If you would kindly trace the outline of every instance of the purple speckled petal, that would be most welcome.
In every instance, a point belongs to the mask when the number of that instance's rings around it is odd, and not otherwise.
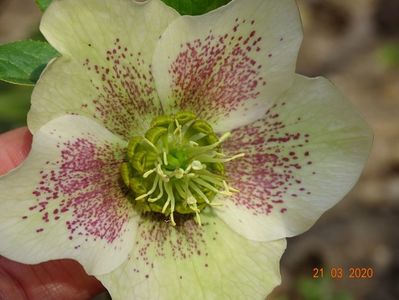
[[[48,66],[38,83],[33,93],[31,110],[28,117],[29,128],[34,131],[50,120],[66,113],[83,115],[98,120],[114,133],[127,138],[146,130],[153,116],[158,114],[162,111],[156,90],[151,68],[152,58],[155,46],[161,34],[172,20],[179,16],[175,11],[158,0],[139,3],[128,0],[64,0],[53,2],[43,16],[40,28],[47,39],[62,55]]]
[[[31,152],[23,165],[0,178],[0,254],[23,263],[37,263],[48,260],[62,258],[72,258],[78,260],[90,274],[101,274],[112,271],[124,261],[133,246],[138,217],[132,209],[120,184],[119,167],[123,159],[126,143],[92,120],[79,116],[64,116],[50,122],[44,126],[35,134]]]
[[[190,110],[213,124],[217,131],[224,132],[249,123],[262,116],[273,101],[291,85],[294,75],[296,60],[302,36],[301,24],[295,0],[234,0],[226,6],[202,16],[185,16],[174,21],[163,34],[156,49],[153,62],[153,70],[157,88],[164,109],[168,111],[182,110]]]
[[[218,218],[210,213],[202,213],[201,218],[204,226],[200,227],[192,220],[178,222],[178,227],[173,227],[169,224],[158,220],[144,219],[140,222],[135,247],[128,259],[122,266],[113,272],[98,277],[110,292],[114,300],[157,299],[171,300],[180,299],[240,299],[263,300],[272,289],[280,283],[279,261],[285,249],[285,240],[269,242],[254,242],[244,238],[232,230]]]
[[[343,198],[356,182],[365,164],[371,147],[372,135],[366,123],[353,109],[332,84],[323,78],[313,79],[298,76],[293,85],[267,112],[263,119],[233,131],[231,139],[224,144],[224,150],[228,153],[246,153],[245,157],[226,164],[232,186],[241,190],[230,199],[225,199],[226,207],[217,210],[217,214],[236,231],[248,238],[263,241],[296,235],[306,230],[319,218],[322,213]]]

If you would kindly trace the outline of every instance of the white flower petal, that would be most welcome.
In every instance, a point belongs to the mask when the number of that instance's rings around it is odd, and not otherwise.
[[[217,131],[226,131],[251,122],[262,116],[272,101],[291,85],[293,79],[297,55],[302,37],[301,24],[295,0],[234,0],[226,6],[202,16],[186,16],[176,19],[166,30],[162,36],[154,53],[153,66],[155,82],[165,111],[191,110],[202,118],[214,124]]]
[[[143,219],[139,226],[135,249],[131,254],[128,261],[112,273],[98,277],[110,292],[114,300],[159,299],[192,299],[199,300],[240,299],[263,300],[280,281],[279,262],[286,245],[285,240],[269,242],[252,242],[240,236],[223,223],[220,219],[209,213],[202,213],[201,218],[204,226],[199,227],[192,219],[180,222],[174,227],[160,220]]]
[[[70,258],[78,260],[90,274],[100,274],[112,271],[125,260],[133,245],[138,219],[120,186],[119,166],[123,159],[126,143],[95,122],[87,118],[78,116],[63,116],[48,123],[35,133],[31,152],[23,165],[0,178],[0,253],[8,258],[24,263],[32,264],[53,259]]]
[[[325,211],[342,199],[355,184],[365,164],[371,147],[372,135],[366,123],[353,109],[350,104],[331,83],[322,78],[312,79],[298,76],[293,85],[275,104],[262,119],[232,132],[232,138],[224,144],[224,150],[228,153],[245,153],[245,157],[226,164],[231,184],[240,191],[230,199],[226,199],[224,208],[217,209],[217,214],[236,231],[250,239],[265,241],[299,234],[308,229],[320,216]]]
[[[44,15],[40,27],[47,40],[63,55],[48,66],[35,88],[32,98],[32,107],[28,117],[28,123],[31,130],[35,131],[48,121],[66,113],[78,114],[97,119],[113,132],[126,138],[131,136],[132,132],[139,132],[146,130],[153,115],[161,111],[160,103],[156,91],[151,69],[152,56],[159,37],[171,21],[179,16],[175,11],[158,0],[140,3],[128,0],[54,0]]]

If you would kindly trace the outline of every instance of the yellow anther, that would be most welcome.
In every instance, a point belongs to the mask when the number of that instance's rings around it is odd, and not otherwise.
[[[200,161],[196,160],[194,160],[191,164],[193,170],[199,171],[197,170],[202,170],[204,167]]]
[[[173,173],[174,177],[177,177],[175,178],[180,179],[184,177],[185,173],[183,169],[180,168],[176,170]]]

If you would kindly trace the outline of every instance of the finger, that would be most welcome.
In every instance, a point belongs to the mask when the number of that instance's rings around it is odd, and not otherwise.
[[[0,135],[0,176],[19,165],[26,157],[30,150],[32,140],[32,136],[27,128],[19,128]]]
[[[50,300],[54,299],[67,300],[83,300],[90,299],[105,290],[103,286],[93,277],[87,275],[83,269],[77,262],[70,260],[63,260],[53,261],[31,266],[17,263],[2,257],[0,259],[0,299],[43,300]]]

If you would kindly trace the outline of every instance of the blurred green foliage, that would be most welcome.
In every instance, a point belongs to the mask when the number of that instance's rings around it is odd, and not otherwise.
[[[26,125],[26,116],[30,106],[30,96],[33,88],[28,86],[18,86],[0,82],[0,132],[2,132],[15,128]]]
[[[16,85],[0,81],[0,133],[16,128],[23,126],[26,126],[27,113],[28,113],[30,106],[30,100],[33,86],[21,85]],[[30,38],[35,41],[45,41],[45,39],[36,27]]]
[[[316,279],[303,278],[298,281],[296,287],[300,296],[301,296],[303,300],[352,300],[352,297],[345,292],[337,290],[329,279]]]
[[[304,278],[299,278],[295,284],[295,295],[294,299],[303,300],[353,300],[353,297],[349,295],[346,291],[338,290],[331,280],[327,278],[322,279]],[[280,295],[276,300],[289,300],[293,297],[286,295]]]
[[[53,0],[37,0],[35,1],[38,6],[39,7],[41,11],[43,11],[49,6],[52,1]]]
[[[384,65],[389,68],[399,68],[399,42],[388,42],[381,46],[378,50],[378,55],[380,59],[380,60],[383,64]]]

